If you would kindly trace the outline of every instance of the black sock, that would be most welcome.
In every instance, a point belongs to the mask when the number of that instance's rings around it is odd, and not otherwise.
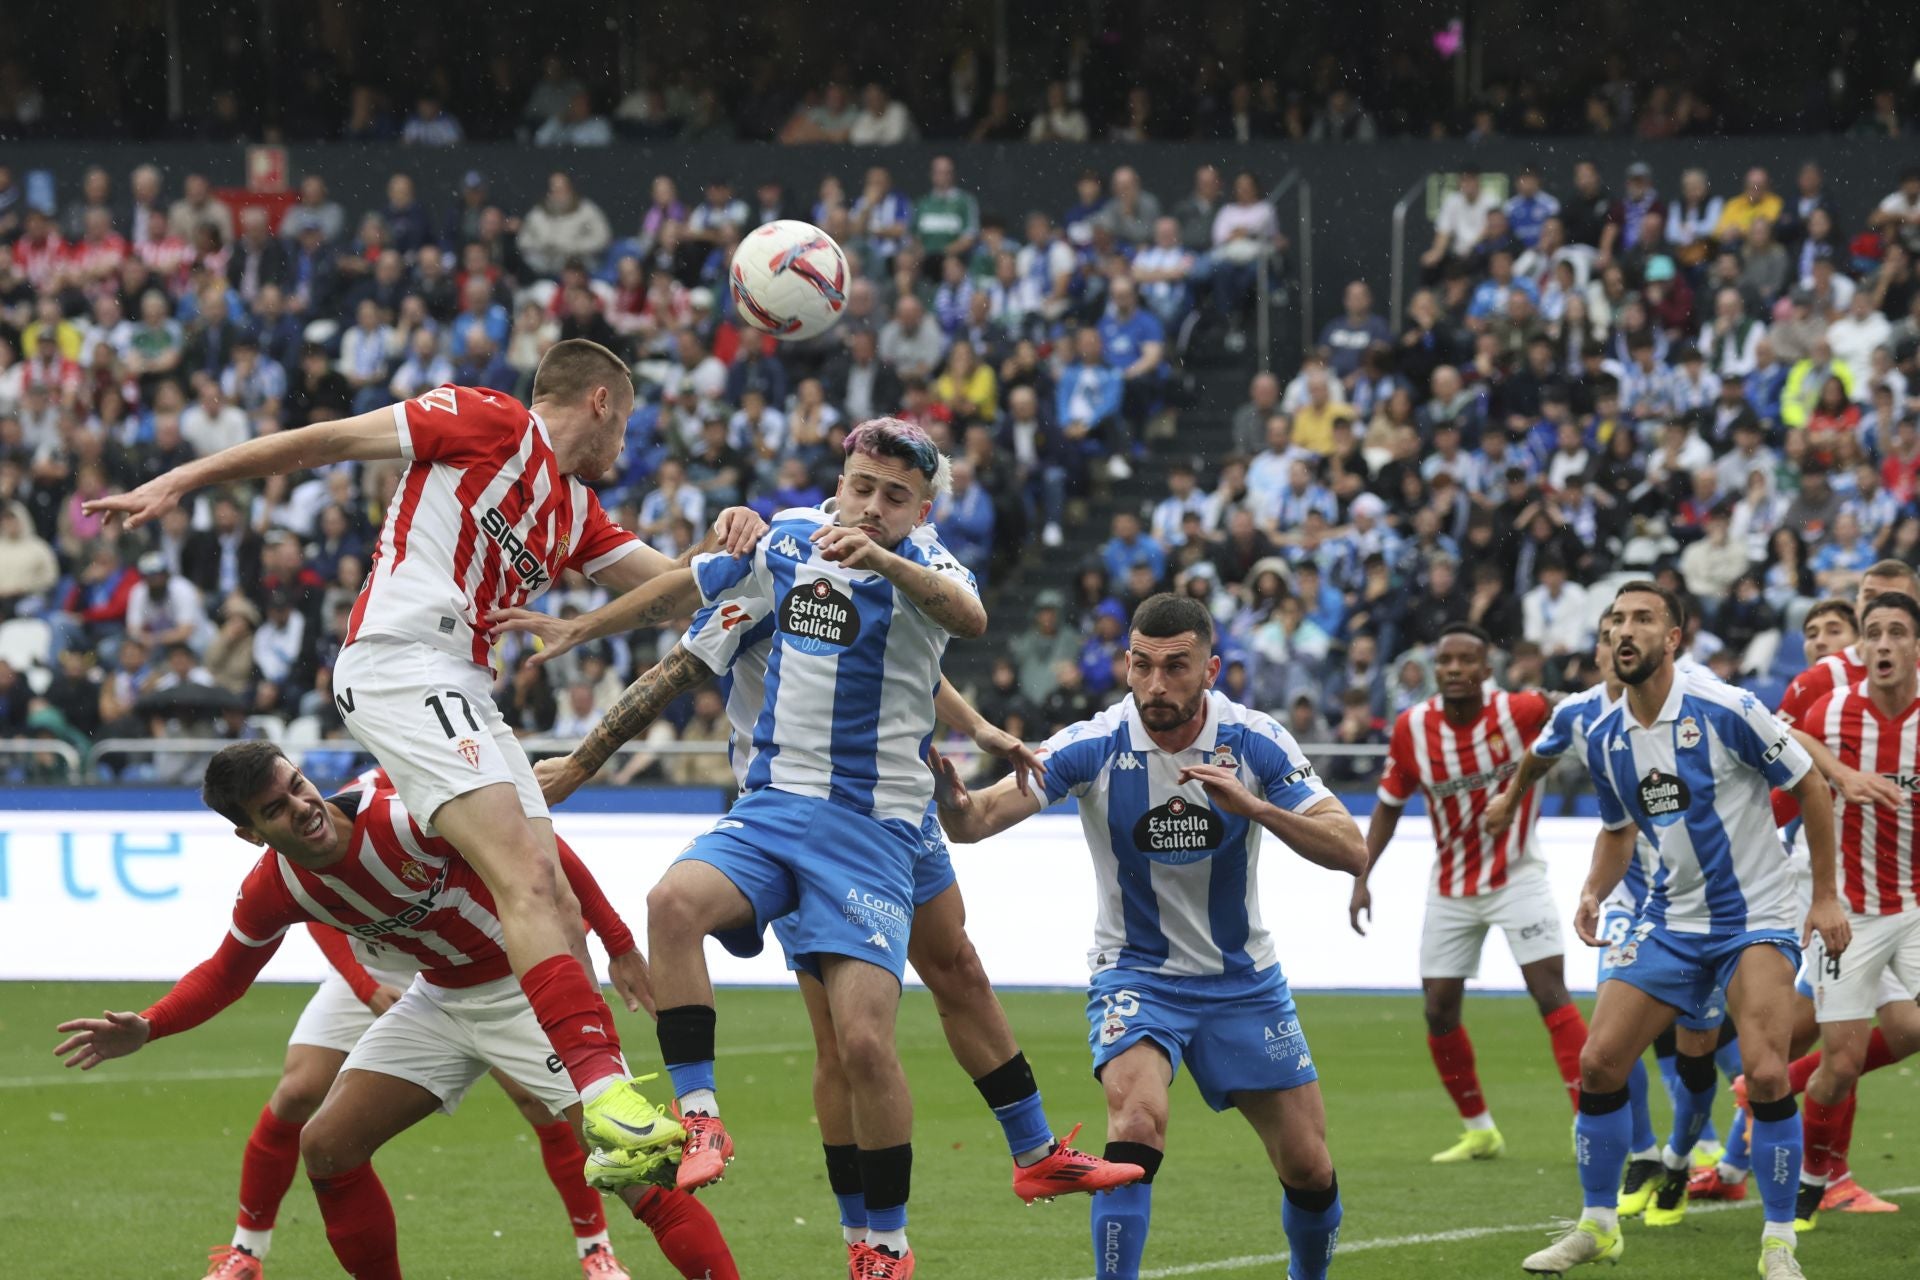
[[[1657,1035],[1652,1047],[1657,1059],[1666,1059],[1673,1058],[1677,1053],[1677,1039],[1675,1031],[1671,1025]]]
[[[1738,1037],[1739,1030],[1730,1017],[1722,1020],[1716,1050],[1725,1047]]]
[[[664,1064],[670,1067],[677,1064],[714,1061],[715,1055],[715,1031],[717,1016],[714,1007],[702,1005],[688,1005],[659,1010],[657,1025],[657,1037]]]
[[[1750,1100],[1749,1112],[1753,1120],[1766,1122],[1783,1121],[1791,1118],[1797,1113],[1797,1104],[1794,1096],[1790,1093],[1780,1099],[1769,1101]]]
[[[1337,1173],[1323,1190],[1300,1189],[1282,1181],[1283,1192],[1286,1200],[1305,1212],[1321,1213],[1331,1208],[1338,1196]]]
[[[1583,1089],[1580,1094],[1579,1108],[1582,1113],[1597,1116],[1610,1114],[1628,1105],[1630,1098],[1629,1089],[1623,1088],[1612,1092],[1597,1093]]]
[[[881,1149],[858,1148],[857,1157],[861,1184],[863,1188],[870,1222],[885,1211],[902,1207],[909,1199],[912,1162],[912,1145],[908,1143]]]
[[[1111,1163],[1135,1164],[1145,1170],[1141,1184],[1151,1184],[1164,1158],[1164,1151],[1145,1144],[1133,1142],[1107,1142],[1102,1157]]]
[[[858,1149],[854,1144],[838,1145],[822,1144],[830,1187],[833,1195],[861,1195],[864,1191]]]
[[[1023,1052],[1017,1051],[1013,1057],[973,1082],[989,1107],[995,1109],[1015,1104],[1038,1092],[1037,1082]]]
[[[1715,1060],[1711,1054],[1698,1056],[1681,1053],[1675,1053],[1675,1071],[1685,1088],[1696,1094],[1713,1089],[1717,1080],[1717,1072]]]

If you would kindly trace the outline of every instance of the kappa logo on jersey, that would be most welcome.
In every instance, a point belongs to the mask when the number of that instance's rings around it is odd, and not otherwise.
[[[482,514],[481,529],[501,550],[511,568],[528,592],[536,592],[547,585],[550,579],[540,560],[528,550],[524,542],[497,508],[491,506]],[[563,559],[565,552],[565,542],[563,538],[560,550]]]
[[[1176,795],[1161,805],[1148,810],[1134,827],[1133,840],[1135,847],[1152,860],[1168,865],[1180,865],[1206,858],[1224,842],[1225,824],[1209,807]]]
[[[480,753],[478,744],[473,738],[463,738],[456,745],[456,749],[460,756],[473,768],[477,769],[479,765],[479,757]]]
[[[458,412],[458,403],[455,389],[449,386],[442,386],[433,389],[417,397],[415,403],[429,410],[439,410],[457,416]]]
[[[1699,745],[1703,735],[1695,719],[1690,715],[1680,721],[1676,730],[1676,743],[1683,749],[1690,749]]]
[[[1140,769],[1143,765],[1135,754],[1130,752],[1120,754],[1115,763],[1114,768],[1118,771],[1128,771]]]
[[[1691,804],[1690,790],[1683,779],[1654,769],[1641,782],[1638,788],[1638,797],[1642,810],[1655,825],[1668,826],[1680,821]]]
[[[891,953],[891,946],[884,933],[877,931],[865,940],[870,944],[885,952]]]
[[[807,557],[807,553],[791,534],[787,534],[770,547],[771,551],[787,558],[797,561],[803,560]]]
[[[853,598],[835,587],[831,579],[819,578],[810,583],[796,584],[781,601],[778,624],[780,631],[789,637],[791,646],[802,652],[820,654],[851,647],[861,634],[861,620]]]

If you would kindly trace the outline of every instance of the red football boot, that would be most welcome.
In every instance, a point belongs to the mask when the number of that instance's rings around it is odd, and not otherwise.
[[[1717,1164],[1693,1170],[1689,1181],[1688,1192],[1689,1199],[1736,1201],[1744,1200],[1748,1193],[1748,1180],[1728,1181],[1722,1179]]]
[[[263,1263],[261,1259],[235,1246],[227,1245],[210,1251],[209,1264],[204,1280],[262,1280],[264,1273]]]
[[[896,1255],[884,1247],[862,1244],[852,1263],[851,1280],[911,1280],[915,1267],[914,1256],[910,1248],[902,1255]]]
[[[702,1113],[681,1116],[680,1121],[687,1132],[676,1180],[678,1189],[689,1192],[718,1181],[724,1176],[726,1166],[733,1159],[734,1145],[720,1118]]]
[[[632,1280],[631,1274],[617,1259],[609,1246],[602,1244],[595,1246],[580,1258],[580,1264],[584,1280]]]
[[[1058,1141],[1049,1155],[1032,1165],[1014,1168],[1013,1189],[1016,1195],[1030,1205],[1037,1200],[1050,1200],[1064,1194],[1101,1192],[1139,1181],[1146,1173],[1140,1166],[1109,1161],[1074,1149],[1070,1144],[1083,1126],[1075,1125],[1066,1138]]]

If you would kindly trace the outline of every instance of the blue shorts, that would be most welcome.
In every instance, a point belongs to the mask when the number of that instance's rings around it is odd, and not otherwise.
[[[1597,951],[1597,984],[1603,984],[1616,975],[1608,959],[1619,945],[1625,942],[1634,923],[1635,913],[1618,907],[1603,911],[1600,924],[1600,935],[1606,944]],[[1725,1016],[1724,987],[1717,986],[1709,995],[1704,1011],[1699,1016],[1683,1010],[1676,1018],[1676,1024],[1685,1029],[1704,1032],[1717,1030]]]
[[[1625,982],[1678,1010],[1680,1026],[1707,1031],[1719,1025],[1725,990],[1743,953],[1752,946],[1774,946],[1796,967],[1801,955],[1796,936],[1788,930],[1755,930],[1733,935],[1675,934],[1650,921],[1637,920],[1622,941],[1609,946],[1603,955],[1604,977]]]
[[[1176,1076],[1184,1060],[1204,1101],[1217,1112],[1230,1109],[1232,1093],[1291,1090],[1318,1079],[1286,979],[1277,965],[1253,974],[1197,977],[1162,976],[1136,970],[1110,969],[1095,975],[1090,985],[1087,1013],[1095,1079],[1110,1061],[1142,1040],[1150,1040],[1166,1052]]]
[[[920,853],[914,864],[911,902],[915,910],[937,897],[957,882],[944,833],[931,810],[919,829]],[[792,916],[776,919],[771,926],[775,939],[785,953],[788,971],[805,972],[818,976],[815,968],[803,965],[798,958],[797,941],[792,925]]]
[[[753,924],[713,934],[730,953],[747,958],[763,950],[763,934],[771,921],[790,915],[791,952],[804,970],[819,977],[819,956],[838,955],[866,961],[902,977],[910,933],[914,862],[921,849],[919,829],[905,820],[872,818],[826,800],[766,789],[744,795],[712,829],[698,837],[675,859],[708,863],[727,877],[753,905]]]

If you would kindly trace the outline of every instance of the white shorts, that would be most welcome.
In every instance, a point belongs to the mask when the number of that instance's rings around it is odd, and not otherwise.
[[[374,638],[350,644],[338,655],[333,676],[336,704],[351,735],[387,771],[410,814],[431,833],[430,818],[445,802],[494,783],[512,783],[529,818],[548,818],[549,812],[527,757],[493,701],[491,676],[483,668],[425,644]]]
[[[373,1023],[352,1050],[342,1069],[369,1071],[410,1081],[440,1099],[443,1112],[451,1115],[472,1085],[494,1067],[533,1094],[556,1116],[580,1100],[516,979],[509,977],[465,989],[442,988],[417,976],[399,1001]]]
[[[1499,890],[1468,897],[1429,896],[1421,941],[1420,972],[1421,978],[1472,978],[1477,976],[1484,940],[1490,927],[1502,928],[1516,963],[1523,965],[1564,953],[1559,912],[1545,873],[1533,873],[1513,881]]]
[[[346,1053],[350,1052],[374,1022],[376,1016],[370,1008],[353,994],[351,987],[337,972],[329,972],[303,1010],[288,1040],[289,1046],[304,1045]],[[414,971],[384,972],[370,968],[369,972],[380,982],[403,990],[413,981]]]
[[[1817,933],[1808,952],[1817,1020],[1823,1024],[1871,1019],[1879,1006],[1909,1001],[1920,988],[1920,910],[1890,915],[1848,915],[1852,926],[1852,941],[1840,957],[1829,959]]]

